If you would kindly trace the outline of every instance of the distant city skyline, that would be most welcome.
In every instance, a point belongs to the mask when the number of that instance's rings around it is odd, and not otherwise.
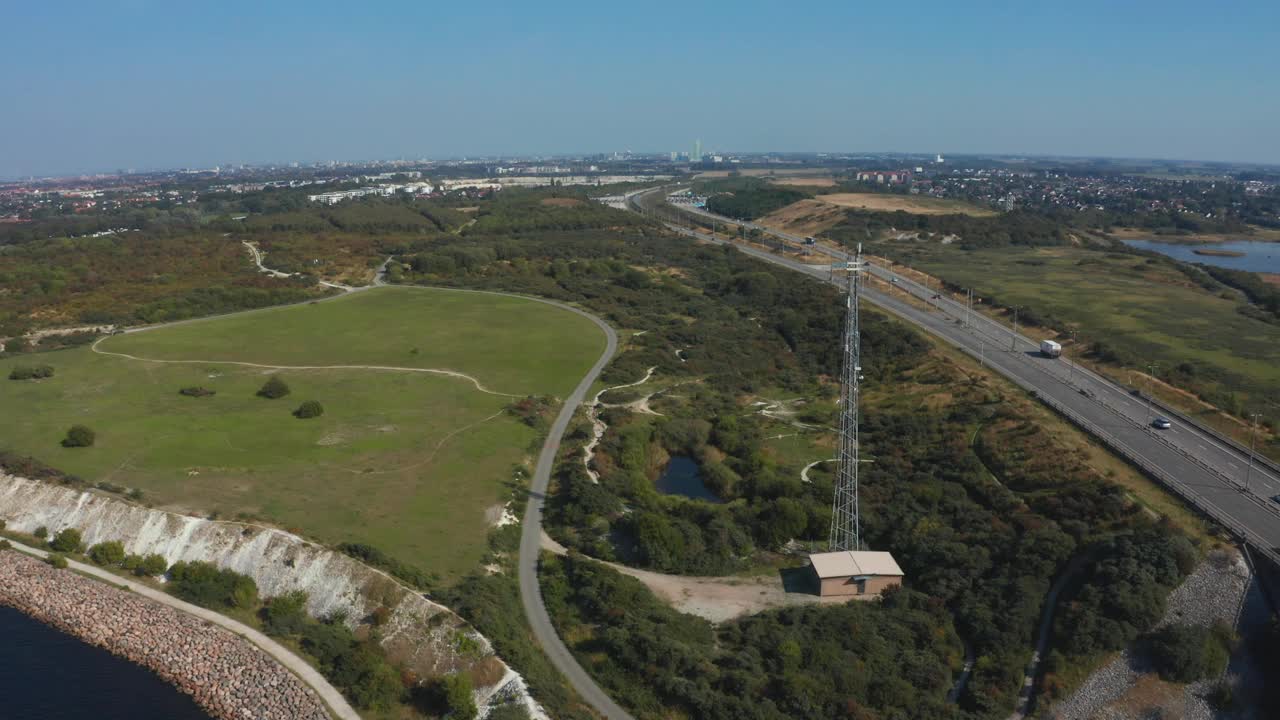
[[[534,6],[497,2],[479,8],[390,1],[376,6],[230,2],[188,6],[133,0],[111,6],[86,2],[29,3],[10,8],[0,36],[10,58],[0,71],[11,102],[0,118],[0,177],[57,175],[115,170],[391,158],[608,153],[628,148],[647,153],[689,152],[700,137],[705,152],[881,152],[1139,158],[1280,164],[1280,142],[1273,128],[1280,109],[1270,70],[1280,66],[1279,4],[1259,1],[1234,2],[1228,14],[1186,1],[1054,5],[922,2],[906,7],[818,2],[799,8],[760,3],[649,4],[643,12],[582,2]]]

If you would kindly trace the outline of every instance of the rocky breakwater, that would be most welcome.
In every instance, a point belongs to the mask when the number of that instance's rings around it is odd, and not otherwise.
[[[0,552],[0,602],[80,639],[147,668],[192,697],[211,717],[228,720],[269,719],[326,720],[330,717],[319,698],[295,676],[256,647],[232,633],[174,609],[65,570],[56,570],[41,561],[10,550]]]
[[[299,590],[307,593],[309,614],[319,619],[341,612],[353,628],[376,611],[387,615],[381,642],[391,658],[424,679],[454,672],[468,672],[473,678],[479,708],[514,701],[525,705],[535,718],[546,717],[528,693],[524,679],[495,655],[490,642],[445,606],[431,601],[379,570],[289,532],[256,524],[210,520],[146,508],[117,498],[0,472],[0,517],[11,530],[28,533],[45,526],[50,536],[68,527],[80,530],[85,546],[120,540],[127,553],[139,555],[160,554],[168,563],[202,561],[252,577],[264,598]]]

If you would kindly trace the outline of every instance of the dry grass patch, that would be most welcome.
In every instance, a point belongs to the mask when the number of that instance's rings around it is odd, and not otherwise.
[[[575,198],[544,198],[539,203],[545,206],[564,207],[575,207],[585,204],[582,200]]]
[[[822,176],[824,177],[784,177],[771,179],[771,183],[778,185],[785,186],[818,187],[833,187],[837,185],[837,181],[834,178]]]
[[[978,217],[988,217],[996,215],[995,211],[982,208],[960,201],[914,195],[895,195],[876,193],[837,193],[818,196],[818,200],[838,206],[865,210],[891,212],[899,210],[914,214],[929,215],[962,214]]]
[[[797,235],[815,235],[834,227],[844,220],[845,214],[843,209],[834,205],[810,199],[806,199],[793,203],[757,220],[757,224],[779,231]]]

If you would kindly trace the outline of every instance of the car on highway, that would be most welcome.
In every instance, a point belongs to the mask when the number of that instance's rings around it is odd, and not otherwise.
[[[1155,429],[1170,429],[1172,426],[1171,421],[1163,417],[1156,417],[1151,424]]]
[[[1270,499],[1278,504],[1280,504],[1280,494],[1276,494],[1278,495],[1272,495]]]

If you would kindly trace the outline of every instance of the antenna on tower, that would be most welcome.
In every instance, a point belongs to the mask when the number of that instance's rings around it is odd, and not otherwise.
[[[859,312],[859,298],[865,263],[862,259],[862,247],[859,242],[853,261],[832,264],[832,271],[847,271],[847,310],[842,340],[843,346],[839,433],[840,437],[837,474],[829,541],[830,551],[857,551],[862,549],[860,539],[860,516],[858,492],[859,452],[859,385],[861,378]]]

